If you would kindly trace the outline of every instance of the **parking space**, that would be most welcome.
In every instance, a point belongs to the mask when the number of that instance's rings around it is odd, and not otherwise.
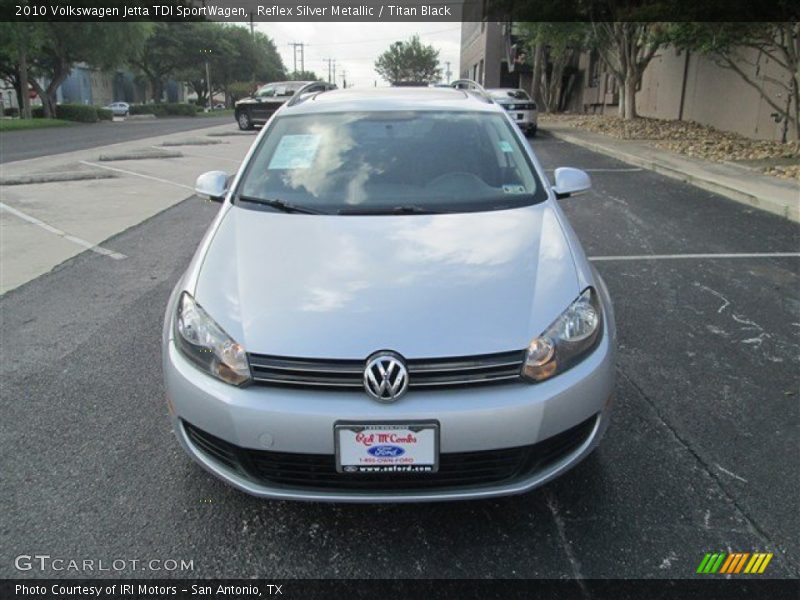
[[[741,253],[793,253],[800,247],[800,229],[796,224],[545,136],[531,142],[546,169],[569,165],[590,170],[594,186],[590,194],[562,200],[566,213],[609,286],[615,305],[620,341],[617,406],[607,436],[596,454],[565,476],[530,494],[501,500],[432,505],[369,506],[264,502],[229,488],[196,467],[175,444],[166,415],[160,369],[160,329],[167,297],[218,206],[191,198],[102,243],[129,258],[115,262],[87,252],[0,298],[3,343],[0,347],[0,387],[4,417],[0,433],[4,495],[0,496],[0,555],[9,556],[45,549],[53,556],[193,559],[195,577],[691,577],[705,551],[774,551],[770,574],[785,577],[800,576],[800,520],[795,510],[798,491],[798,363],[800,359],[800,259],[791,256],[731,257]],[[168,178],[155,162],[135,161],[143,174]],[[0,577],[19,576],[10,560],[1,562]],[[175,181],[190,180],[189,167],[174,168]],[[220,146],[186,148],[201,155]],[[685,254],[726,255],[685,258]],[[142,571],[134,576],[165,576]]]
[[[18,185],[3,185],[0,195],[0,214],[3,235],[0,240],[0,250],[3,256],[3,271],[0,275],[0,294],[44,273],[73,256],[185,199],[193,190],[196,177],[203,172],[213,170],[235,171],[254,138],[254,134],[221,136],[220,133],[236,133],[229,122],[226,126],[178,133],[63,154],[3,164],[2,177],[12,179],[26,176],[35,182]],[[98,174],[105,178],[69,180],[75,172]]]

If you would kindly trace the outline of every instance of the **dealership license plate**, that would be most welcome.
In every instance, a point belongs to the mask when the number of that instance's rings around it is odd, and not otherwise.
[[[437,422],[409,424],[339,424],[335,425],[336,466],[338,472],[366,474],[375,473],[432,473],[438,471],[438,458],[439,432]]]

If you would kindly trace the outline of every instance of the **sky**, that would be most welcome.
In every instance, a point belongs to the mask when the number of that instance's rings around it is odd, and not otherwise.
[[[328,68],[324,58],[336,59],[336,84],[342,87],[342,70],[346,72],[347,86],[369,87],[389,85],[374,72],[374,62],[393,42],[405,40],[418,33],[422,43],[431,45],[440,51],[439,58],[444,78],[445,62],[450,60],[451,80],[457,79],[460,50],[460,22],[384,22],[378,23],[256,22],[256,28],[273,39],[288,71],[293,69],[293,52],[290,42],[305,42],[305,69],[313,71],[323,79],[328,79]],[[299,48],[297,69],[300,70]]]

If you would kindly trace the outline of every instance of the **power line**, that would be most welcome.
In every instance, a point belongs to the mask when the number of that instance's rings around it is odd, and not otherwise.
[[[315,43],[315,46],[342,45],[347,45],[364,43],[387,42],[396,41],[396,38],[385,38],[378,38],[363,40],[357,40],[338,42],[327,42]],[[432,35],[454,31],[460,31],[460,26],[458,27],[434,31],[425,32],[418,34],[421,37],[429,35]]]

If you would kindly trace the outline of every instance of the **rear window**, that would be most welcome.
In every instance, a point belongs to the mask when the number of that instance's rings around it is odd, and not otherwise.
[[[281,201],[332,214],[381,212],[397,207],[408,207],[431,212],[460,212],[497,210],[528,205],[544,200],[546,195],[511,124],[504,115],[494,113],[416,111],[410,112],[326,113],[277,117],[254,153],[235,195]]]

